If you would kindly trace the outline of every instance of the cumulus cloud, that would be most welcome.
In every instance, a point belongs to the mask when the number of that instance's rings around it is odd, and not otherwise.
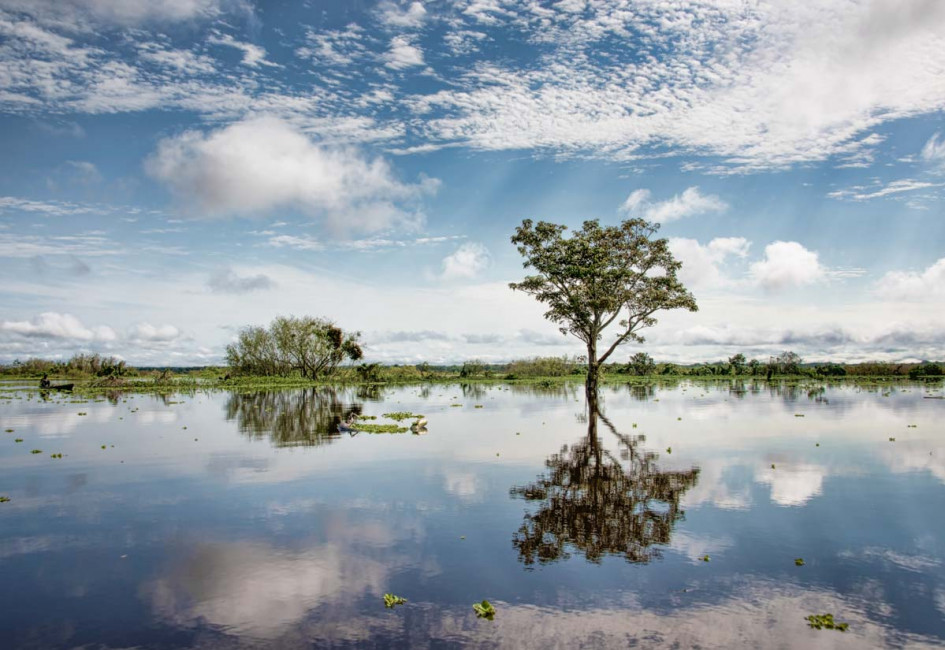
[[[329,227],[341,230],[353,229],[376,230],[400,226],[416,226],[423,218],[416,212],[408,212],[405,208],[414,206],[420,198],[435,191],[439,184],[435,179],[423,178],[418,184],[405,184],[396,179],[390,165],[382,159],[368,159],[355,150],[321,146],[285,121],[271,116],[238,122],[208,133],[191,131],[160,141],[156,151],[146,162],[146,170],[154,178],[164,183],[192,210],[211,215],[266,213],[276,208],[297,208],[322,218]]]
[[[128,339],[135,342],[156,343],[164,343],[173,341],[177,339],[181,336],[181,332],[177,327],[167,324],[159,326],[155,326],[149,323],[138,323],[129,330]]]
[[[480,243],[470,242],[462,245],[452,254],[443,259],[441,277],[446,280],[474,278],[489,266],[491,259],[488,249]]]
[[[691,216],[713,212],[724,212],[729,206],[718,196],[701,194],[698,187],[694,186],[686,189],[682,193],[664,201],[652,202],[650,190],[644,189],[639,189],[632,192],[620,207],[622,212],[636,216],[641,216],[650,221],[665,223]]]
[[[669,243],[670,249],[676,259],[682,262],[683,266],[679,272],[680,279],[688,286],[716,287],[725,285],[728,281],[721,269],[729,258],[745,258],[752,243],[742,237],[713,238],[708,244],[702,245],[696,239],[684,238],[670,238]]]
[[[776,463],[774,468],[766,469],[756,473],[755,480],[771,486],[771,501],[779,505],[786,506],[801,506],[822,492],[823,481],[828,472],[821,466],[806,464]]]
[[[254,291],[270,289],[274,286],[273,280],[265,274],[260,274],[240,276],[233,269],[225,268],[217,271],[209,278],[208,285],[211,291],[218,293],[227,293],[242,294]]]
[[[922,271],[889,271],[875,284],[875,291],[881,297],[893,300],[910,300],[941,299],[945,294],[945,258],[941,258]]]
[[[407,6],[403,7],[392,1],[385,1],[380,4],[378,8],[381,21],[390,26],[404,28],[416,28],[422,26],[427,16],[427,12],[420,1],[410,2]]]
[[[797,242],[776,241],[765,247],[765,255],[763,259],[750,265],[750,273],[753,280],[757,285],[768,291],[775,291],[809,285],[825,279],[827,275],[827,269],[820,264],[818,254],[807,249]]]
[[[118,336],[112,328],[106,326],[92,327],[87,327],[76,317],[70,314],[51,312],[45,312],[29,320],[19,321],[11,321],[5,320],[0,323],[0,331],[37,339],[69,339],[77,341],[92,341],[105,342],[117,340]]]
[[[404,36],[395,36],[390,43],[390,48],[385,56],[386,66],[393,69],[398,70],[410,67],[424,65],[423,53],[421,49],[411,43],[410,39]]]

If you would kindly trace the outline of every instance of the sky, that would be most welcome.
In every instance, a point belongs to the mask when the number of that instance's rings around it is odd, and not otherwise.
[[[622,347],[612,361],[644,349],[660,362],[716,361],[740,352],[753,359],[791,349],[810,361],[945,359],[945,4],[939,0],[460,0],[449,1],[0,0],[0,363],[31,357],[66,358],[79,351],[114,355],[141,366],[218,364],[241,327],[267,324],[277,315],[322,316],[361,333],[367,360],[385,363],[484,361],[582,353],[582,344],[543,319],[541,304],[507,286],[526,275],[510,236],[524,218],[578,226],[588,218],[612,225],[633,216],[659,223],[699,305],[699,312],[664,312],[643,343]]]

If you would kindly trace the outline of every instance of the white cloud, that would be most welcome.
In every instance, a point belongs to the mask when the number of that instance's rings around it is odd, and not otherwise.
[[[935,133],[925,144],[921,152],[921,156],[924,161],[939,164],[945,164],[945,139],[940,140],[940,133]]]
[[[233,48],[239,50],[243,53],[242,64],[251,67],[257,67],[261,65],[272,66],[277,66],[266,59],[266,52],[264,48],[251,43],[240,41],[228,34],[219,34],[219,35],[208,38],[206,42]]]
[[[875,284],[875,291],[881,297],[892,300],[937,300],[945,296],[945,256],[920,272],[912,271],[889,271]]]
[[[117,339],[117,334],[112,328],[105,326],[87,328],[79,319],[72,315],[53,312],[45,312],[27,321],[0,321],[0,331],[32,338],[49,339],[69,339],[79,341],[113,341]]]
[[[382,22],[394,27],[409,28],[416,28],[422,26],[427,16],[427,13],[422,3],[417,1],[411,2],[403,8],[393,1],[384,1],[379,6],[380,18]]]
[[[391,39],[390,48],[385,55],[386,66],[393,69],[399,70],[410,67],[424,65],[423,53],[421,49],[411,43],[410,39],[404,36],[397,36]]]
[[[641,216],[650,221],[664,223],[691,216],[712,212],[724,212],[729,206],[719,197],[715,195],[704,195],[700,193],[698,187],[693,186],[686,189],[681,194],[660,202],[650,202],[650,190],[640,189],[633,191],[622,204],[621,211],[637,216]]]
[[[470,242],[461,245],[455,252],[443,259],[441,277],[445,280],[474,278],[489,266],[491,259],[488,249],[480,243]]]
[[[723,238],[715,238],[705,245],[700,244],[697,240],[688,238],[670,238],[669,245],[672,253],[683,265],[678,275],[686,286],[699,287],[717,287],[726,285],[729,281],[723,274],[722,267],[730,257],[743,258],[747,256],[751,243],[747,239],[740,237],[727,237]]]
[[[797,242],[777,241],[765,247],[765,258],[750,265],[750,273],[755,283],[769,291],[774,291],[808,285],[823,280],[827,275],[827,270],[820,264],[817,253],[809,250]]]
[[[196,211],[212,215],[265,213],[275,208],[298,208],[322,218],[326,224],[337,230],[376,230],[398,226],[416,226],[423,217],[404,209],[438,188],[438,180],[425,178],[415,185],[404,184],[396,179],[388,163],[381,159],[368,160],[355,150],[320,146],[282,119],[264,117],[242,121],[209,133],[192,131],[160,141],[156,152],[146,161],[146,169],[151,176],[167,184],[182,201]]]
[[[940,186],[940,183],[936,183],[911,179],[900,179],[883,184],[877,183],[871,186],[860,185],[827,193],[829,198],[861,201],[884,197],[892,195]]]
[[[176,22],[211,18],[219,15],[227,9],[247,10],[248,4],[242,0],[25,0],[0,0],[0,8],[25,13],[44,23],[72,29],[87,29],[89,22],[123,25],[136,25],[147,22]]]
[[[140,342],[154,342],[163,343],[173,341],[180,337],[181,333],[177,327],[167,324],[159,326],[155,326],[149,323],[138,323],[132,327],[128,334],[128,338],[133,341]]]
[[[264,274],[239,275],[232,268],[224,268],[213,274],[208,281],[208,286],[212,292],[242,294],[254,291],[271,289],[274,285],[273,279]]]

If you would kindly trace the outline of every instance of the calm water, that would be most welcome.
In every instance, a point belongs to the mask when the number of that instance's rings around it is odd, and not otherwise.
[[[684,384],[648,389],[604,388],[601,418],[587,417],[582,386],[544,390],[510,386],[439,386],[375,392],[308,390],[275,393],[116,397],[88,402],[5,389],[1,396],[0,449],[0,534],[0,647],[72,648],[388,647],[864,647],[945,645],[945,402],[941,387],[903,386],[883,390]],[[391,411],[423,412],[429,420],[427,435],[337,435],[336,424],[351,411],[380,416]],[[848,632],[809,629],[804,616],[828,612],[851,625]],[[470,605],[485,598],[496,604],[495,621],[477,619]],[[381,599],[386,591],[406,597],[409,604],[387,611]]]

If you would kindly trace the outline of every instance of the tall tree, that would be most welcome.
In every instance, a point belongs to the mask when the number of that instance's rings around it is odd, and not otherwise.
[[[529,294],[548,306],[545,317],[557,324],[562,333],[574,335],[587,345],[587,393],[596,393],[600,368],[619,345],[628,341],[643,342],[639,330],[656,324],[655,312],[662,310],[677,309],[697,310],[695,299],[676,277],[681,264],[671,255],[666,238],[654,238],[659,226],[641,219],[629,219],[616,226],[602,227],[597,220],[585,221],[582,228],[565,237],[566,226],[540,221],[525,220],[510,239],[525,259],[523,266],[536,272],[509,287]],[[615,322],[618,326],[616,337],[602,343],[603,353],[597,353],[605,330]]]

